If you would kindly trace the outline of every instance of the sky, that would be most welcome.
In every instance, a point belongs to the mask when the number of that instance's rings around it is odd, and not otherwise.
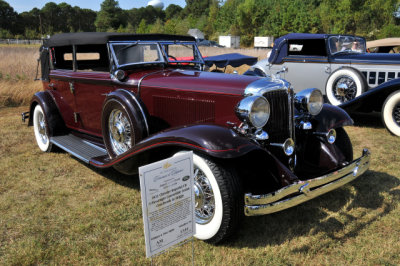
[[[16,12],[20,13],[25,11],[29,11],[35,7],[40,9],[48,2],[54,2],[58,4],[62,2],[65,2],[72,6],[78,6],[82,8],[86,8],[91,9],[95,11],[100,11],[100,5],[104,0],[4,0],[7,2],[13,7]],[[119,6],[123,9],[127,9],[145,7],[150,0],[118,0]],[[186,3],[185,4],[185,0],[163,0],[164,8],[171,4],[175,4],[184,7]]]

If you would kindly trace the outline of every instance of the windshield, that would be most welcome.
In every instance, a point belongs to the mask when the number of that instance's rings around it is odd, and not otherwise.
[[[339,36],[332,36],[328,38],[330,53],[334,54],[342,52],[353,53],[365,53],[366,49],[366,46],[365,39],[359,37],[351,36],[343,36],[337,35]]]
[[[187,64],[192,63],[196,64],[200,63],[204,63],[199,51],[198,50],[196,45],[192,43],[163,43],[162,45],[166,56],[169,63],[185,63]]]
[[[158,45],[157,43],[145,43],[132,42],[128,43],[115,43],[111,44],[113,51],[113,55],[116,62],[117,66],[122,66],[127,65],[149,63],[159,63],[164,62],[164,60]]]

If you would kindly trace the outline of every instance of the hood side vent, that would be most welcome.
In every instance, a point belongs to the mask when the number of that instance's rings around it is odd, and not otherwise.
[[[154,110],[154,116],[161,118],[165,121],[171,126],[175,126],[199,123],[211,123],[215,122],[215,101],[209,100],[201,100],[190,98],[186,98],[162,96],[153,96]]]

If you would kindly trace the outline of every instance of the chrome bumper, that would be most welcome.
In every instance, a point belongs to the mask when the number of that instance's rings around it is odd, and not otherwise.
[[[348,165],[340,169],[320,177],[294,183],[269,194],[257,195],[252,195],[251,193],[245,194],[245,215],[248,216],[262,215],[276,212],[295,206],[340,187],[352,181],[365,172],[369,168],[370,154],[369,149],[364,149],[361,157],[355,160]]]

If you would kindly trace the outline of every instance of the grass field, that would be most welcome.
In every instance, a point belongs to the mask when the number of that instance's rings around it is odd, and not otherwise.
[[[27,110],[27,106],[17,107],[7,107],[3,106],[26,104],[35,89],[40,90],[40,81],[31,86],[30,79],[35,75],[31,68],[36,66],[36,48],[27,47],[19,48],[17,55],[23,54],[26,59],[10,60],[15,49],[7,50],[0,46],[0,54],[8,60],[8,67],[0,60],[0,70],[4,77],[0,81],[0,97],[8,97],[8,104],[0,105],[0,265],[43,264],[116,264],[149,265],[150,261],[145,256],[143,225],[141,211],[140,189],[138,177],[123,176],[111,169],[97,170],[62,152],[42,154],[36,145],[33,134],[33,130],[20,122],[20,113]],[[392,136],[383,128],[378,115],[358,115],[353,116],[359,124],[346,128],[353,142],[355,156],[360,156],[363,147],[369,148],[372,154],[372,163],[368,172],[350,184],[299,206],[271,215],[245,218],[236,236],[224,245],[214,246],[195,240],[195,265],[279,265],[288,264],[313,265],[317,264],[352,265],[396,265],[400,264],[400,138]],[[161,255],[152,261],[157,265],[190,265],[192,246],[188,244]],[[17,79],[17,73],[27,78]]]
[[[100,171],[88,166],[65,153],[42,153],[36,146],[32,130],[20,122],[19,114],[28,107],[0,108],[0,219],[0,265],[41,264],[151,264],[145,257],[144,238],[138,177],[122,176],[111,169]],[[378,116],[360,116],[365,124],[346,128],[354,144],[355,155],[360,156],[362,147],[368,147],[373,154],[371,168],[365,175],[346,186],[297,207],[271,215],[246,218],[235,238],[225,245],[214,246],[195,240],[195,265],[301,264],[305,265],[322,264],[376,264],[395,265],[400,263],[400,171],[398,162],[400,158],[400,139],[392,136],[377,122]],[[191,264],[191,243],[153,259],[156,265]]]

